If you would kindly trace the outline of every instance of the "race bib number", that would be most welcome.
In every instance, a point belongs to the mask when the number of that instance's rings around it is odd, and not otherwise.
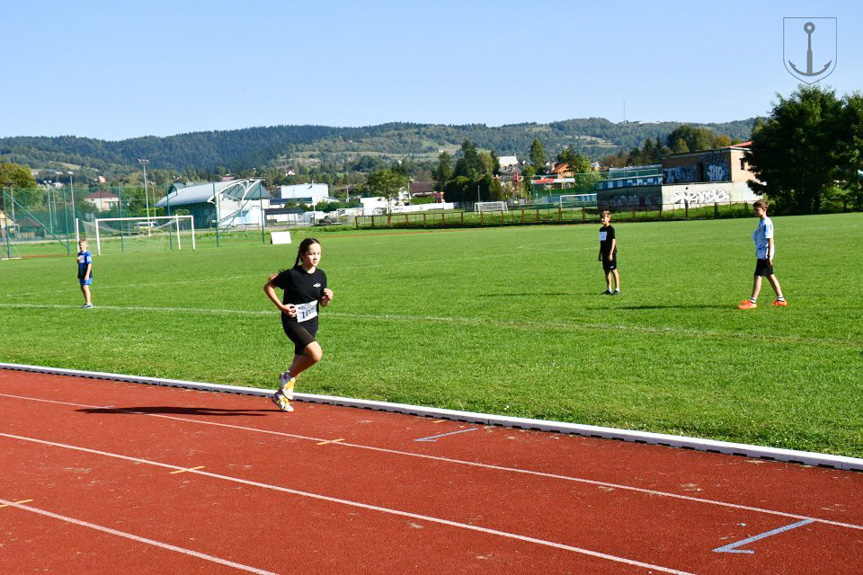
[[[607,232],[605,231],[600,231],[599,234],[599,241],[606,241],[607,236]]]
[[[296,317],[298,323],[305,322],[318,316],[317,307],[317,302],[313,301],[305,304],[299,304],[295,305],[297,313]]]

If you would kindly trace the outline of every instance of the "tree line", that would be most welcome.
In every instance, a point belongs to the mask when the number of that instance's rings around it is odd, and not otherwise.
[[[483,125],[449,126],[409,124],[390,124],[361,128],[331,128],[320,126],[287,126],[107,142],[83,138],[0,138],[0,187],[26,188],[36,186],[23,158],[34,157],[38,166],[60,157],[82,162],[75,183],[92,182],[95,174],[105,174],[119,157],[126,173],[111,185],[141,185],[137,157],[150,158],[149,180],[164,188],[176,181],[203,181],[230,173],[240,177],[264,177],[269,185],[315,182],[326,183],[345,196],[364,194],[391,197],[411,180],[433,181],[449,202],[503,200],[526,195],[529,178],[545,170],[547,160],[571,165],[571,172],[590,172],[590,158],[599,159],[604,168],[660,163],[663,155],[723,147],[750,138],[753,143],[746,158],[760,182],[750,184],[757,193],[767,195],[781,213],[816,213],[825,209],[863,209],[863,96],[857,93],[837,98],[835,92],[817,87],[802,87],[787,98],[781,97],[767,118],[719,125],[661,124],[614,124],[602,119],[571,120],[542,125],[528,124],[490,128]],[[500,178],[500,156],[513,154],[526,159],[520,184]],[[40,194],[34,192],[29,199],[26,192],[15,199],[39,203]],[[588,152],[586,141],[597,142],[602,154]],[[602,139],[614,136],[631,145],[626,147]],[[58,179],[64,181],[66,163]]]
[[[482,124],[446,125],[396,123],[354,128],[338,128],[322,126],[281,126],[192,133],[165,137],[146,137],[115,141],[69,136],[0,138],[0,157],[36,168],[57,168],[61,165],[74,165],[97,172],[113,183],[131,181],[138,170],[137,158],[148,158],[153,170],[165,170],[175,179],[191,179],[206,174],[270,170],[280,171],[319,170],[330,175],[351,171],[351,164],[366,156],[388,162],[407,159],[432,166],[441,150],[456,152],[463,141],[469,140],[482,149],[495,149],[499,154],[525,156],[534,138],[541,138],[550,153],[558,153],[569,147],[587,156],[595,158],[640,144],[644,140],[668,133],[681,123],[614,123],[598,117],[541,124],[536,123],[489,127]],[[748,137],[755,119],[702,126],[737,137]]]

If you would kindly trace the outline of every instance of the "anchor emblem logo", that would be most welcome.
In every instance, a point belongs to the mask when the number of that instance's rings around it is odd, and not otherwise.
[[[803,82],[810,85],[824,79],[834,71],[836,65],[837,27],[837,18],[784,18],[784,49],[783,58],[787,71]],[[816,49],[820,62],[822,58],[826,59],[826,63],[819,69],[815,69]],[[806,58],[805,69],[801,69],[795,62],[801,63],[800,56],[805,52]]]

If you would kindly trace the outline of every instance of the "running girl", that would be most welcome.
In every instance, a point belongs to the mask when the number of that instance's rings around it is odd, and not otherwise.
[[[319,306],[326,307],[333,298],[333,291],[327,288],[327,281],[325,272],[317,267],[321,258],[321,245],[315,238],[306,238],[300,243],[296,260],[293,268],[271,275],[263,289],[267,296],[281,312],[281,320],[284,331],[294,344],[294,359],[288,371],[281,374],[279,378],[280,388],[271,398],[281,411],[294,411],[290,403],[297,378],[301,373],[321,360],[323,354],[321,346],[316,340]],[[283,289],[283,297],[280,302],[274,288]]]

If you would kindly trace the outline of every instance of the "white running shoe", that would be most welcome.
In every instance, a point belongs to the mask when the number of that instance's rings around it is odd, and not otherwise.
[[[285,412],[289,412],[293,411],[293,408],[288,400],[285,396],[281,391],[276,391],[271,397],[273,402],[280,410]]]
[[[296,378],[290,376],[288,372],[286,372],[281,374],[279,378],[280,388],[281,393],[289,400],[294,400],[294,395],[293,393],[296,381]]]

